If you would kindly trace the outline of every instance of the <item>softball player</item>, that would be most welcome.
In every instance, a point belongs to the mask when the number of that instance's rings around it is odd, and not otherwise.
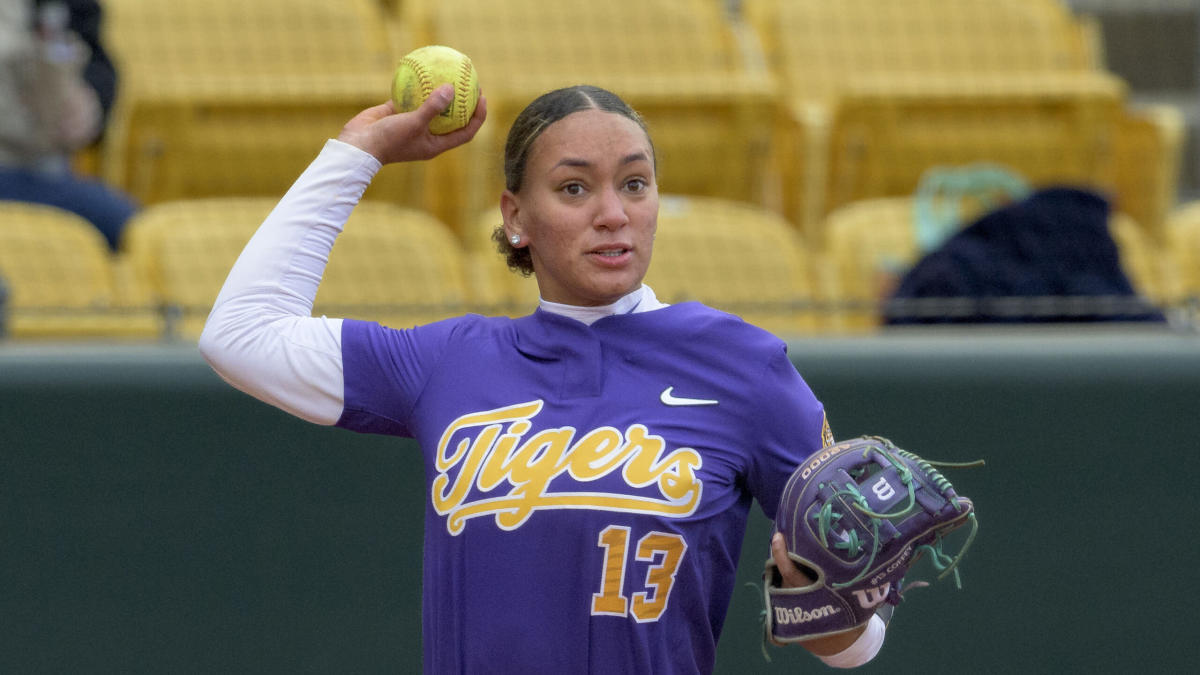
[[[614,94],[591,87],[573,87],[543,95],[523,112],[508,135],[500,239],[511,266],[535,273],[542,301],[534,314],[516,319],[469,315],[401,331],[365,321],[313,318],[310,311],[330,249],[365,188],[383,163],[427,159],[471,139],[487,114],[484,100],[468,127],[441,137],[428,134],[427,123],[450,100],[444,87],[416,112],[395,115],[390,103],[360,112],[317,157],[255,234],[229,275],[200,340],[201,352],[223,378],[246,392],[314,423],[418,439],[426,478],[423,622],[424,667],[428,673],[707,673],[713,669],[717,639],[729,604],[748,511],[754,499],[772,517],[782,486],[802,459],[831,440],[822,406],[792,366],[781,340],[734,317],[693,302],[666,306],[642,282],[651,258],[658,204],[653,146],[639,117]],[[883,637],[869,632],[857,640],[805,645],[837,666],[867,660]]]

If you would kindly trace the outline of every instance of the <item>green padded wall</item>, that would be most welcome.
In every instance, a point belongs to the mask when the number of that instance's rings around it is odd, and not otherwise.
[[[412,443],[318,427],[293,418],[229,388],[187,347],[67,347],[0,345],[0,673],[407,673],[420,668],[421,489]],[[1200,492],[1191,485],[1200,471],[1200,337],[1153,333],[1040,333],[900,332],[886,337],[794,342],[792,359],[825,404],[838,437],[877,432],[930,459],[986,459],[987,467],[948,472],[957,489],[976,500],[981,531],[962,565],[962,590],[948,580],[911,592],[897,613],[881,655],[861,673],[1188,671],[1191,662],[1179,649],[1195,636],[1189,590],[1200,559],[1190,523],[1200,514]],[[758,581],[770,526],[756,506],[743,553],[739,583],[720,644],[719,673],[798,673],[825,668],[798,648],[760,651],[760,592],[747,585]]]

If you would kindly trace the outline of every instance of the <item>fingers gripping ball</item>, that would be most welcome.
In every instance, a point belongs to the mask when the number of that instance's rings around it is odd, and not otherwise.
[[[865,624],[876,611],[898,604],[905,589],[926,582],[903,583],[913,561],[927,554],[941,578],[954,571],[975,536],[976,524],[972,500],[957,494],[950,482],[930,463],[880,437],[867,436],[826,446],[796,470],[785,485],[775,520],[775,529],[784,535],[790,559],[816,581],[800,588],[781,588],[781,576],[770,558],[765,569],[766,623],[767,638],[776,643],[798,642],[848,631]],[[955,556],[942,551],[943,538],[953,530],[970,523],[969,534]]]
[[[455,49],[439,45],[431,45],[416,49],[404,56],[397,65],[392,82],[392,100],[398,112],[409,112],[419,107],[435,89],[446,84],[454,84],[454,95],[449,106],[430,123],[430,131],[435,134],[445,134],[465,126],[474,114],[480,93],[477,74],[470,58]]]

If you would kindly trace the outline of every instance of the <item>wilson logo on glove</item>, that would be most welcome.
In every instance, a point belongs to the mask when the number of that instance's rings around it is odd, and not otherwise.
[[[801,608],[788,609],[783,607],[774,607],[775,621],[782,624],[796,624],[805,623],[830,616],[842,611],[832,605],[826,605],[810,611],[805,610]]]
[[[889,592],[892,584],[888,583],[881,586],[860,590],[851,591],[858,601],[859,606],[865,609],[872,609],[878,606],[887,600]]]

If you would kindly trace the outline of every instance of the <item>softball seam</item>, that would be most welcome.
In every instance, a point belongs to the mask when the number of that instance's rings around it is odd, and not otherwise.
[[[421,100],[425,99],[432,93],[433,85],[429,72],[419,60],[406,57],[402,60],[413,72],[417,77],[421,92]]]
[[[469,59],[463,58],[460,63],[459,75],[456,81],[455,91],[454,112],[457,118],[456,123],[460,126],[465,126],[469,120],[466,114],[468,107],[467,99],[470,94],[469,88],[470,74],[473,66]]]

